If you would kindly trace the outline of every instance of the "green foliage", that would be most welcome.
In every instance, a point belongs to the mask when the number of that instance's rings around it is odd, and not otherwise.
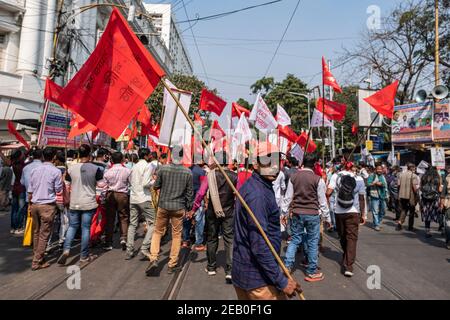
[[[335,94],[333,98],[335,101],[346,104],[347,106],[346,116],[342,122],[335,122],[335,126],[337,130],[335,131],[336,141],[337,148],[342,148],[341,144],[341,127],[345,128],[344,129],[344,144],[346,148],[351,148],[355,145],[357,141],[357,136],[352,135],[352,128],[353,124],[357,122],[358,99],[357,95],[358,87],[352,86],[342,88],[343,92],[342,94]],[[361,129],[359,133],[362,134]]]
[[[307,99],[302,96],[295,95],[289,92],[307,94],[307,85],[292,74],[287,74],[286,78],[280,82],[275,82],[273,77],[263,78],[255,82],[251,87],[253,93],[261,92],[263,98],[274,115],[276,114],[276,108],[277,104],[281,105],[291,117],[293,130],[299,133],[302,128],[306,129],[308,124],[307,111]]]

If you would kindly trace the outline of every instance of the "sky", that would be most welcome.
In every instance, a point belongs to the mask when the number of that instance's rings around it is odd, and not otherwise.
[[[189,23],[183,23],[187,18],[181,0],[151,1],[145,0],[150,3],[172,3],[180,30],[184,31],[183,36],[194,67],[194,74],[204,81],[211,88],[216,88],[221,96],[230,103],[241,97],[253,103],[256,97],[250,93],[250,85],[265,75],[274,53],[297,3],[297,0],[284,0],[276,3],[212,20],[198,21],[189,31]],[[369,6],[374,5],[379,7],[382,19],[400,0],[301,0],[296,13],[267,75],[274,77],[276,81],[281,81],[289,72],[298,77],[312,88],[321,81],[321,57],[324,56],[333,63],[337,64],[342,56],[343,48],[352,48],[362,33],[367,30],[367,22],[371,14],[367,12]],[[264,3],[271,0],[184,0],[189,19],[202,17]],[[340,84],[346,84],[350,80],[339,78],[345,74],[345,65],[332,71]],[[197,41],[199,54],[196,49],[192,31]],[[356,79],[357,84],[363,79]]]

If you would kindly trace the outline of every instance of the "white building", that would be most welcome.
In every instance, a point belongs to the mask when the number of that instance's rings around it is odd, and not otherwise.
[[[49,73],[50,62],[53,55],[53,41],[61,0],[0,0],[0,143],[6,141],[6,135],[1,136],[1,132],[5,132],[7,120],[19,121],[24,124],[37,128],[43,109],[44,80]],[[72,16],[74,9],[93,4],[114,2],[119,5],[129,7],[131,1],[64,0],[62,22],[73,16],[61,30],[56,51],[56,60],[63,64],[70,60],[68,71],[64,78],[56,78],[56,82],[62,85],[68,81],[83,64],[94,49],[108,21],[112,6],[98,6],[78,14]],[[173,63],[169,51],[155,30],[150,19],[138,14],[146,11],[141,0],[133,0],[136,10],[136,16],[130,24],[138,36],[163,68],[169,75],[173,69]],[[120,9],[126,18],[128,13],[128,9]]]
[[[176,23],[175,17],[172,11],[172,4],[151,4],[145,3],[144,5],[149,15],[152,15],[152,20],[156,30],[159,34],[165,45],[168,49],[173,63],[173,68],[171,71],[174,73],[179,73],[188,75],[192,75],[193,71],[193,66],[186,47],[181,33]]]

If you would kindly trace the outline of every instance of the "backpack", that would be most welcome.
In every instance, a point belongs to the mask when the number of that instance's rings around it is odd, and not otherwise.
[[[421,186],[421,195],[423,199],[430,201],[436,200],[439,196],[439,193],[434,183],[430,181],[427,182],[427,183]]]
[[[354,196],[354,191],[356,187],[356,179],[353,177],[349,175],[341,175],[339,178],[338,188],[337,195],[336,199],[339,206],[345,209],[351,208],[353,206]]]

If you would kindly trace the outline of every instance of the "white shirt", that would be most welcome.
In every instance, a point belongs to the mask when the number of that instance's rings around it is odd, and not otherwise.
[[[284,172],[280,171],[275,181],[273,181],[273,189],[275,194],[275,198],[278,206],[281,210],[284,215],[287,211],[286,207],[285,209],[282,193],[286,190],[285,177]]]
[[[360,213],[359,195],[366,195],[366,189],[363,178],[358,176],[353,173],[346,171],[341,171],[338,175],[333,175],[330,181],[328,188],[334,190],[338,189],[339,180],[341,176],[345,175],[349,175],[355,178],[356,182],[356,186],[353,193],[353,205],[349,208],[342,208],[338,203],[338,196],[336,192],[336,198],[334,210],[334,214],[356,213]]]
[[[130,182],[130,204],[138,204],[146,202],[151,200],[151,196],[150,187],[152,186],[153,178],[152,178],[155,168],[154,166],[153,166],[145,160],[141,159],[138,163],[134,165],[131,171]]]
[[[331,224],[331,219],[328,206],[326,195],[326,185],[324,180],[320,178],[317,189],[317,193],[319,205],[319,213],[322,218]],[[287,188],[284,199],[284,204],[288,209],[293,199],[294,189],[292,182],[289,180]],[[312,171],[311,169],[305,168],[298,171],[307,170]]]

